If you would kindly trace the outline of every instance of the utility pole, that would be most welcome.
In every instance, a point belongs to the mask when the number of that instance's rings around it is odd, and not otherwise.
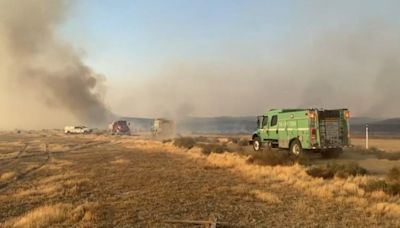
[[[365,144],[366,142],[365,146],[368,151],[369,147],[369,133],[368,124],[366,124],[366,140]]]

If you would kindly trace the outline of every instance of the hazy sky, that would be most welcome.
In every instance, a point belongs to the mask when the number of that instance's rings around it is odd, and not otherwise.
[[[124,115],[148,116],[173,115],[177,112],[189,115],[254,115],[268,108],[313,105],[332,107],[347,107],[353,109],[356,114],[363,115],[372,107],[360,104],[359,99],[372,92],[368,88],[371,84],[361,84],[361,88],[348,94],[348,98],[332,99],[317,96],[304,102],[304,91],[315,86],[304,80],[315,79],[316,70],[310,68],[315,60],[315,67],[321,67],[317,60],[332,54],[329,48],[320,54],[321,48],[353,36],[369,35],[363,31],[373,31],[385,26],[389,27],[390,33],[399,34],[399,1],[315,1],[311,0],[297,1],[278,0],[274,1],[224,0],[148,0],[142,1],[118,0],[82,0],[73,5],[59,31],[60,35],[81,51],[85,62],[97,72],[105,75],[107,79],[107,88],[106,102],[113,112]],[[318,85],[332,87],[336,95],[338,84],[347,77],[333,76],[338,83],[327,82],[325,76]],[[386,116],[400,115],[398,110],[387,110]],[[358,78],[362,79],[363,69],[357,69]],[[334,65],[327,65],[323,72],[327,72]],[[380,40],[379,36],[373,41],[375,46]],[[353,89],[353,85],[340,88]],[[362,64],[357,61],[357,67],[362,68]],[[365,80],[374,82],[372,77]],[[299,69],[305,70],[297,75]]]

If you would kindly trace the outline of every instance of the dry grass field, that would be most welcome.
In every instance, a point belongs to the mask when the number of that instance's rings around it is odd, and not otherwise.
[[[244,153],[249,148],[231,147],[232,142],[226,139],[217,139],[216,143],[222,143],[234,149],[226,153],[213,153],[219,147],[206,147],[212,153],[206,153],[198,146],[187,148],[176,147],[172,141],[157,141],[138,136],[78,135],[66,136],[60,133],[48,131],[42,132],[4,133],[0,134],[0,227],[182,227],[164,222],[168,220],[179,219],[207,220],[211,216],[228,223],[227,227],[261,227],[274,226],[285,227],[290,226],[301,227],[305,226],[326,227],[358,227],[375,226],[400,227],[400,198],[398,194],[392,194],[379,189],[368,190],[365,186],[371,181],[383,180],[387,168],[377,175],[350,176],[343,178],[335,177],[330,179],[316,178],[308,175],[306,166],[295,163],[288,165],[260,165],[252,161],[256,158]],[[311,162],[317,164],[345,160],[361,161],[370,159],[383,160],[353,152],[340,159],[327,159],[313,158]],[[398,164],[398,160],[392,160],[390,165]]]
[[[388,152],[399,152],[400,150],[400,138],[391,138],[393,139],[387,138],[371,138],[373,139],[369,139],[369,146],[372,147],[378,148],[384,150]],[[366,139],[357,137],[358,138],[352,138],[352,144],[359,146],[365,147],[365,140]]]

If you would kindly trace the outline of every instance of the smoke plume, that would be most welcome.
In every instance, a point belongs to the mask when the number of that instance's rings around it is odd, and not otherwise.
[[[135,94],[126,100],[135,104],[135,112],[131,115],[148,115],[176,117],[180,115],[205,116],[244,115],[255,115],[260,114],[271,108],[297,108],[310,107],[330,109],[337,108],[349,108],[355,116],[392,117],[400,116],[400,106],[395,103],[400,96],[398,86],[400,82],[400,33],[396,26],[385,23],[367,24],[330,28],[320,32],[306,42],[299,38],[287,41],[292,44],[277,48],[274,52],[267,52],[260,56],[248,53],[263,48],[260,43],[248,52],[234,51],[239,50],[238,46],[220,50],[218,57],[210,56],[209,61],[204,59],[173,61],[168,62],[156,78],[143,88],[134,88]]]
[[[18,127],[23,128],[58,127],[68,123],[82,123],[95,125],[105,123],[111,115],[102,101],[104,89],[103,85],[104,77],[95,73],[83,63],[80,57],[72,46],[57,37],[56,29],[63,21],[72,1],[62,0],[30,0],[26,1],[6,0],[0,0],[0,56],[2,60],[0,64],[0,109],[1,115],[0,128]]]

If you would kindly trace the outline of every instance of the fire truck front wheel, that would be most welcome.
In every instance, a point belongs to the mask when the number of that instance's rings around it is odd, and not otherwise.
[[[262,146],[261,139],[259,137],[255,137],[253,140],[253,147],[254,151],[258,151],[262,150]]]

